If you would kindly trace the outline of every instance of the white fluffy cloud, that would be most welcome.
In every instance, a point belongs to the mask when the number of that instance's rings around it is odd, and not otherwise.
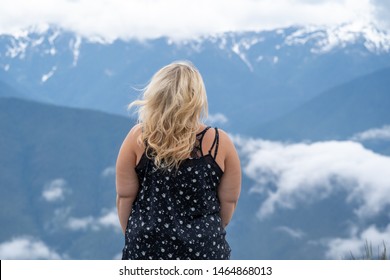
[[[353,230],[350,237],[346,238],[335,238],[330,240],[326,242],[327,246],[326,257],[332,259],[343,259],[351,257],[351,253],[356,258],[361,258],[366,255],[364,247],[367,241],[369,247],[372,247],[373,258],[378,258],[383,251],[384,245],[389,249],[390,235],[390,223],[386,228],[382,229],[378,229],[377,226],[373,225],[370,226],[366,229],[360,232]]]
[[[99,226],[94,224],[95,219],[91,216],[87,216],[87,217],[78,218],[72,217],[69,218],[67,222],[66,227],[72,230],[85,230],[89,228],[90,227],[96,227],[97,230]]]
[[[120,0],[113,1],[103,0],[80,0],[76,1],[62,0],[13,0],[12,2],[1,0],[0,21],[0,34],[5,33],[17,34],[26,29],[44,30],[50,25],[57,25],[67,30],[73,31],[85,37],[110,41],[119,38],[125,39],[130,38],[154,38],[162,36],[168,36],[175,39],[190,38],[194,36],[230,31],[263,30],[284,27],[294,25],[333,25],[348,22],[369,22],[376,21],[375,16],[383,18],[375,8],[379,1],[361,0],[324,0],[320,1],[310,0],[218,0],[209,1],[205,0]]]
[[[228,120],[228,119],[224,114],[220,113],[215,113],[217,114],[209,114],[207,120],[207,121],[210,125],[217,124],[223,124],[229,121]]]
[[[256,192],[262,192],[266,194],[266,200],[261,206],[258,214],[261,219],[270,215],[278,208],[295,208],[298,204],[318,201],[328,197],[333,193],[341,189],[347,193],[346,203],[354,202],[355,212],[360,218],[374,216],[384,210],[386,206],[390,206],[390,177],[383,174],[390,174],[390,157],[378,154],[366,149],[359,143],[351,141],[333,141],[310,143],[288,143],[274,142],[265,140],[245,139],[241,137],[234,137],[233,141],[237,144],[245,158],[243,162],[245,174],[258,183],[252,190]]]
[[[77,217],[69,217],[66,223],[66,227],[72,230],[99,230],[102,228],[111,228],[115,230],[119,231],[121,228],[117,214],[116,207],[108,211],[104,211],[101,216],[97,217],[90,216],[75,218]]]
[[[66,192],[70,192],[66,188],[66,182],[63,178],[59,178],[53,180],[45,185],[42,194],[42,196],[46,201],[51,202],[59,201],[64,199],[65,195]]]
[[[4,260],[5,259],[9,260],[14,259],[22,259],[26,260],[33,259],[61,259],[64,257],[59,254],[53,250],[42,241],[38,239],[28,236],[24,237],[16,237],[9,241],[4,242],[0,244],[0,259]]]
[[[353,136],[351,139],[357,141],[377,140],[390,140],[390,125],[386,125],[380,128],[375,128],[364,131]]]

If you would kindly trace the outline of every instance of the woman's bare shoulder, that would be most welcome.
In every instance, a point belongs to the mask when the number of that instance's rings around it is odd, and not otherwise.
[[[219,140],[220,145],[225,145],[223,146],[227,148],[225,149],[235,149],[234,144],[229,134],[223,130],[224,129],[218,128]]]
[[[133,133],[133,135],[136,135],[141,133],[142,131],[142,124],[140,123],[135,124],[130,130],[130,133]]]
[[[125,140],[126,145],[127,145],[136,149],[138,145],[137,144],[137,140],[139,136],[142,132],[142,126],[139,122],[132,127],[131,128],[128,133]]]

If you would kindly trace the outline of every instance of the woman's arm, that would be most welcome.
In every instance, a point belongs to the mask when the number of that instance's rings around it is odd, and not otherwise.
[[[136,155],[135,150],[136,146],[136,136],[139,129],[138,125],[135,125],[130,131],[123,142],[118,155],[116,163],[116,191],[117,195],[116,199],[116,203],[118,215],[123,234],[125,234],[127,224],[132,208],[133,203],[137,195],[139,186],[138,185],[138,178],[134,168],[136,164]]]
[[[231,219],[235,210],[240,193],[241,189],[241,170],[239,157],[233,143],[227,134],[220,129],[221,135],[220,141],[226,146],[225,166],[224,171],[220,184],[218,188],[218,195],[220,202],[220,214],[222,221],[223,228],[227,226]]]

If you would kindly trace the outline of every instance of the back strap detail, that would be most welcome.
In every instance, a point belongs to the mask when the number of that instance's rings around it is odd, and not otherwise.
[[[197,134],[196,133],[197,138],[198,136],[202,136],[200,137],[203,138],[203,136],[207,131],[207,130],[211,128],[212,127],[208,126],[207,127]]]
[[[209,153],[210,155],[213,148],[215,144],[215,147],[216,145],[213,158],[215,159],[217,154],[219,141],[219,134],[218,129],[219,128],[215,127],[215,137],[212,145],[209,151]]]
[[[202,145],[203,138],[208,129],[212,127],[208,126],[205,129],[200,132],[201,133],[196,134],[196,141],[190,156],[192,158],[199,158],[203,156],[202,147],[201,149]]]

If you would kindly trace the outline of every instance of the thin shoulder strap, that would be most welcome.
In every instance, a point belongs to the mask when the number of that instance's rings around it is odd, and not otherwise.
[[[201,157],[203,156],[202,147],[203,138],[208,129],[212,128],[209,126],[208,125],[205,129],[196,135],[196,139],[197,139],[196,143],[194,147],[194,151],[193,152],[195,158],[195,155],[199,155]]]
[[[218,129],[219,128],[215,127],[215,137],[212,145],[209,151],[209,153],[210,155],[212,150],[214,146],[215,145],[216,145],[213,158],[215,159],[217,154],[219,141],[219,136]]]

